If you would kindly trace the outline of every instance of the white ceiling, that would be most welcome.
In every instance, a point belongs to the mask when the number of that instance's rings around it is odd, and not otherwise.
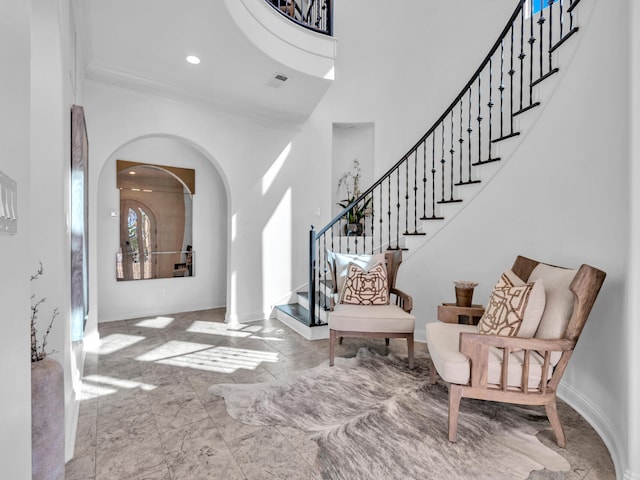
[[[292,121],[301,121],[307,118],[327,90],[330,82],[295,71],[269,57],[254,45],[236,25],[222,0],[75,0],[73,6],[82,47],[86,79],[154,93],[209,103],[241,113],[251,114]],[[276,73],[283,73],[290,78],[279,88],[268,85]],[[197,55],[201,60],[200,65],[191,65],[184,60],[187,55]],[[272,15],[281,15],[275,9]]]

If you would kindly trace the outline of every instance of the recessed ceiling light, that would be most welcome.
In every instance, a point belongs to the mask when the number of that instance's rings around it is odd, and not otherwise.
[[[188,63],[196,65],[200,63],[200,58],[199,58],[196,56],[191,55],[186,57],[186,60]]]

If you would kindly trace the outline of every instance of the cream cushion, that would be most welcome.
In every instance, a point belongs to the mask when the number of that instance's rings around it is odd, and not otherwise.
[[[539,263],[530,274],[529,281],[543,280],[544,284],[546,299],[545,309],[535,336],[536,338],[549,339],[556,339],[563,338],[572,314],[574,305],[574,294],[569,288],[578,270],[567,269]],[[554,367],[561,358],[561,352],[551,352],[550,362]]]
[[[415,326],[415,317],[394,304],[380,305],[361,305],[339,304],[330,312],[329,319],[329,328],[333,330],[359,332],[378,332],[401,333],[413,333]]]
[[[429,353],[438,373],[445,382],[466,385],[470,380],[470,359],[459,351],[459,337],[461,332],[478,333],[476,326],[471,325],[453,324],[438,322],[426,324],[426,336]],[[488,362],[488,384],[500,384],[502,365],[502,350],[494,347],[490,347]],[[521,386],[522,368],[524,357],[524,351],[511,353],[507,378],[508,386],[517,387]],[[538,353],[532,351],[530,359],[528,387],[532,389],[538,388],[541,379],[543,359]],[[553,369],[549,369],[547,380],[551,378]]]
[[[358,255],[352,254],[345,254],[327,251],[327,258],[330,268],[335,269],[333,273],[336,280],[336,292],[339,294],[342,290],[347,276],[349,264],[354,263],[367,272],[377,263],[381,262],[385,266],[385,257],[384,253],[369,255],[371,254],[362,254]]]
[[[530,276],[529,281],[543,280],[546,298],[546,305],[538,328],[534,337],[548,339],[557,339],[563,337],[569,322],[574,306],[574,294],[569,288],[578,270],[565,269],[544,264],[540,264],[535,267]]]

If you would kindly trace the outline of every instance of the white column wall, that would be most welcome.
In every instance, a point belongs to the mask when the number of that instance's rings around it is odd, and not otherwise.
[[[5,68],[0,76],[0,142],[3,150],[0,159],[0,170],[17,182],[18,202],[18,233],[14,235],[0,234],[0,308],[1,312],[0,341],[0,381],[3,393],[0,399],[0,423],[2,427],[0,438],[0,478],[22,479],[31,478],[31,411],[29,323],[30,313],[30,286],[28,269],[30,224],[30,188],[29,184],[30,156],[30,99],[28,86],[30,81],[30,4],[21,0],[3,0],[0,4],[0,63],[11,68]]]

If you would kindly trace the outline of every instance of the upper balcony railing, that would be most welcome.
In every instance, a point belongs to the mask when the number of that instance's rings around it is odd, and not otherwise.
[[[308,29],[327,35],[332,36],[332,0],[264,0],[271,5],[282,14],[288,17],[294,22]]]

